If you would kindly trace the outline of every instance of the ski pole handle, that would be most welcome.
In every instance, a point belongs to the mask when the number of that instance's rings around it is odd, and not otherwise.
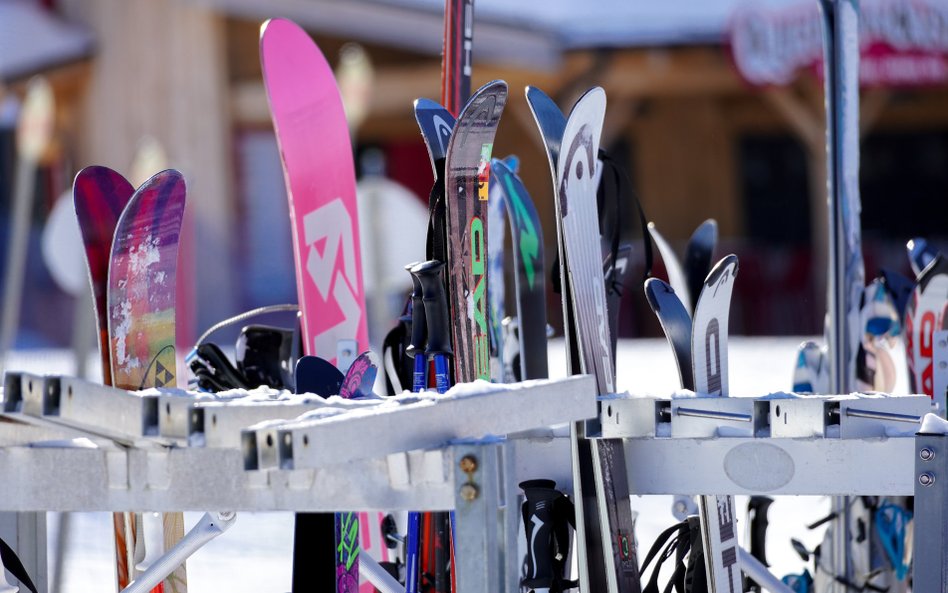
[[[554,556],[556,552],[554,541],[554,500],[561,495],[555,488],[555,481],[545,479],[536,479],[522,482],[518,484],[525,494],[525,500],[521,507],[521,513],[528,545],[524,563],[524,576],[521,582],[521,587],[536,591],[550,590],[555,577]]]
[[[429,260],[414,267],[411,271],[421,284],[427,325],[427,347],[425,351],[426,355],[434,358],[438,392],[444,392],[451,386],[449,357],[453,354],[450,341],[450,330],[448,318],[448,310],[442,275],[444,263],[436,260]]]
[[[413,288],[411,297],[412,303],[411,336],[410,343],[406,350],[406,354],[414,359],[412,392],[422,392],[427,386],[427,358],[423,353],[422,345],[425,341],[426,325],[426,317],[423,299],[423,289],[420,281],[411,270],[420,263],[416,262],[404,267],[411,273]]]

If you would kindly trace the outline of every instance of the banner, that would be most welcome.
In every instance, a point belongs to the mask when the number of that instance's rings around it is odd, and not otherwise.
[[[948,0],[863,0],[860,4],[860,85],[865,86],[902,87],[948,84]],[[757,5],[748,5],[734,11],[729,29],[729,42],[732,58],[742,78],[752,85],[785,85],[791,82],[801,70],[811,70],[821,79],[823,70],[823,45],[820,10],[816,0],[811,0],[785,8],[768,8]]]

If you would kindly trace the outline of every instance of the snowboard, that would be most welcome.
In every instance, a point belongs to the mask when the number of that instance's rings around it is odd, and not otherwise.
[[[288,197],[305,354],[319,356],[334,364],[341,371],[346,372],[357,355],[368,347],[368,339],[361,264],[352,145],[338,89],[329,63],[307,33],[288,19],[270,19],[261,27],[260,52],[264,81],[282,161]],[[339,513],[333,521],[311,514],[296,514],[293,590],[334,590],[338,592],[371,591],[371,584],[359,584],[359,553],[365,550],[381,561],[388,560],[379,523],[362,514],[362,525],[355,513]]]
[[[185,209],[186,187],[180,172],[167,170],[156,174],[135,191],[118,219],[111,247],[108,274],[107,303],[110,364],[112,385],[123,389],[138,390],[153,387],[176,387],[175,322],[175,299],[177,260],[180,231]],[[141,528],[135,536],[135,560],[147,567],[184,536],[183,512],[161,514],[161,527],[150,521],[144,524],[142,514],[135,515],[136,526],[163,530],[164,550],[142,549],[142,543],[149,540]],[[187,591],[186,569],[183,564],[168,576],[158,590],[180,593]]]
[[[98,331],[98,340],[103,384],[112,385],[107,300],[109,264],[113,239],[119,218],[135,191],[131,184],[120,174],[106,167],[90,166],[80,171],[74,180],[73,195],[74,205],[83,240]],[[113,523],[117,569],[117,582],[119,590],[125,588],[132,578],[129,569],[129,542],[126,537],[127,524],[126,513],[116,512],[113,516]]]

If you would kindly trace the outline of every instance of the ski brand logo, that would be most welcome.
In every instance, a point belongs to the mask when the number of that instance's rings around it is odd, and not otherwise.
[[[452,126],[444,119],[439,115],[435,115],[431,118],[435,129],[435,134],[434,134],[438,141],[442,157],[446,154],[452,131]]]
[[[720,326],[717,318],[712,318],[708,323],[705,335],[705,344],[706,366],[708,380],[707,393],[711,395],[720,395],[722,391]]]
[[[595,325],[595,338],[599,343],[596,352],[600,360],[591,362],[599,379],[606,383],[600,386],[610,393],[614,391],[615,376],[612,361],[604,280],[601,274],[601,256],[598,237],[587,236],[589,228],[598,229],[596,205],[596,161],[592,126],[583,124],[569,143],[564,169],[561,174],[559,202],[561,218],[565,227],[573,228],[574,232],[568,234],[570,241],[566,254],[573,253],[577,265],[571,265],[571,274],[578,274],[582,269],[589,270],[591,266],[582,264],[592,263],[598,268],[600,273],[585,272],[582,284],[588,286],[589,295],[593,300],[596,314]],[[575,200],[577,204],[590,207],[578,207],[570,214],[570,200]],[[574,299],[574,306],[580,301],[578,294]]]
[[[717,496],[716,513],[719,532],[719,540],[721,544],[730,544],[722,549],[722,564],[728,575],[728,584],[730,593],[741,593],[735,592],[734,585],[735,579],[734,568],[737,564],[737,554],[735,536],[735,524],[731,496]]]
[[[486,264],[486,253],[483,221],[476,216],[471,219],[469,230],[471,241],[471,272],[474,283],[474,288],[470,305],[472,309],[472,316],[476,325],[473,337],[474,345],[474,369],[476,377],[481,379],[490,380],[489,344],[487,331]]]
[[[502,180],[508,195],[512,197],[514,217],[520,230],[520,240],[518,246],[526,273],[529,286],[533,290],[535,282],[535,263],[539,255],[539,239],[535,228],[525,205],[523,198],[512,181],[510,175],[504,175]]]
[[[344,317],[342,321],[313,335],[313,354],[335,358],[338,339],[350,339],[358,334],[362,312],[359,302],[361,285],[358,277],[352,219],[341,198],[336,199],[305,215],[303,220],[304,236],[307,247],[305,267],[322,300],[336,302]],[[317,311],[310,311],[310,318],[316,316]],[[315,309],[315,304],[309,303],[304,305]],[[322,255],[317,248],[322,243]]]
[[[478,183],[478,199],[481,201],[488,201],[489,195],[490,161],[492,149],[492,143],[486,143],[482,145],[481,150],[477,173]]]
[[[359,526],[359,521],[356,513],[348,512],[337,516],[336,538],[339,543],[337,547],[336,586],[336,591],[340,593],[357,593],[359,580],[358,567],[358,561],[360,550],[358,542]]]

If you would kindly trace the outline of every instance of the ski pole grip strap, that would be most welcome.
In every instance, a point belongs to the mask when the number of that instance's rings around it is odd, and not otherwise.
[[[429,260],[412,268],[411,273],[421,283],[428,335],[427,347],[425,351],[426,355],[443,354],[452,355],[447,303],[442,275],[444,263],[436,260]]]
[[[411,298],[412,305],[411,326],[411,339],[405,353],[410,357],[414,358],[417,353],[422,353],[424,349],[426,326],[426,319],[423,298],[423,289],[420,280],[413,274],[411,274],[413,287]],[[420,263],[416,262],[406,266],[406,270],[410,271]]]

